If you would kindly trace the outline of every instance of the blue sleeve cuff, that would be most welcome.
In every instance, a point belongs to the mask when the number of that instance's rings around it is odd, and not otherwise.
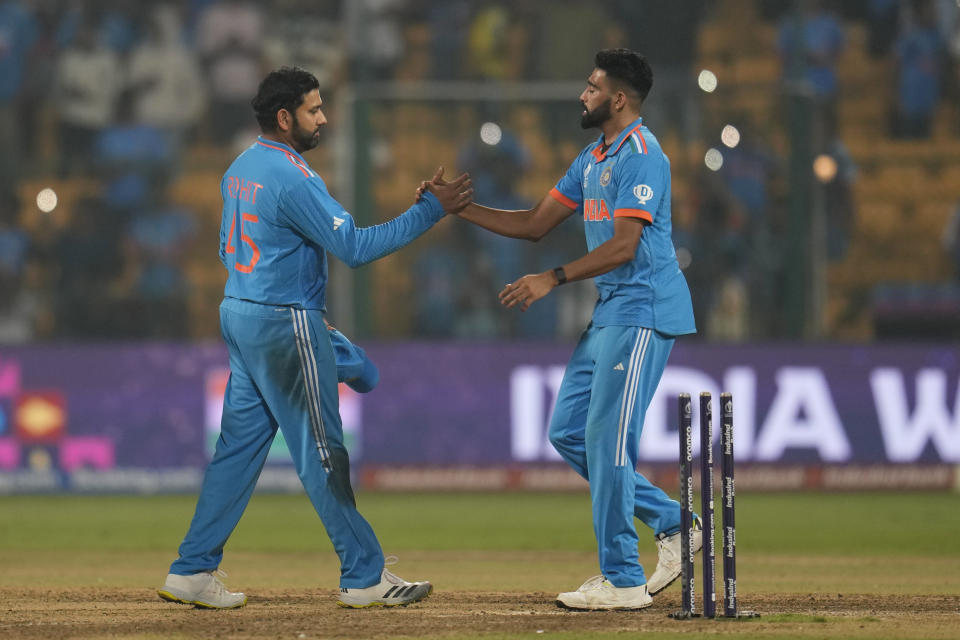
[[[427,212],[433,215],[437,221],[445,215],[445,211],[436,196],[428,191],[425,191],[421,197],[421,201],[417,204],[426,208]]]

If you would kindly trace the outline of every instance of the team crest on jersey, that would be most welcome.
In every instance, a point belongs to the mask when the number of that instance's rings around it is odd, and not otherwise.
[[[654,195],[652,188],[645,184],[641,184],[634,187],[633,192],[640,204],[645,205]]]
[[[604,170],[601,175],[600,180],[600,185],[605,187],[610,183],[612,172],[612,167],[608,166]]]

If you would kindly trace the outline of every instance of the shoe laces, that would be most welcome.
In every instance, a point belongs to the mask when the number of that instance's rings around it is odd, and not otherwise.
[[[656,544],[658,548],[658,558],[662,561],[672,562],[680,560],[679,537],[679,533],[671,535],[662,535],[657,537]]]
[[[399,562],[399,558],[394,555],[385,556],[384,563],[384,568],[382,574],[382,578],[393,584],[405,584],[406,580],[394,574],[385,567],[395,565]]]
[[[590,578],[581,585],[578,590],[582,592],[597,589],[606,581],[605,575],[597,575]]]
[[[656,542],[658,549],[658,554],[669,560],[680,559],[680,531],[673,534],[660,534],[656,536]],[[698,517],[693,519],[692,528],[694,532],[702,531],[702,520]],[[677,544],[672,544],[675,540]]]
[[[229,593],[222,581],[218,578],[228,578],[228,573],[218,567],[217,569],[207,572],[212,578],[212,587],[215,591],[217,596],[221,596],[227,593]]]

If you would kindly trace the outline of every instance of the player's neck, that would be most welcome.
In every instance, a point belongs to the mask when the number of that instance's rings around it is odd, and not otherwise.
[[[601,130],[604,136],[604,144],[608,146],[612,144],[626,128],[634,122],[640,115],[636,113],[621,112],[614,115],[601,125]]]
[[[278,143],[283,144],[300,153],[294,144],[293,140],[284,136],[282,131],[274,131],[276,132],[261,133],[261,137],[266,140]]]

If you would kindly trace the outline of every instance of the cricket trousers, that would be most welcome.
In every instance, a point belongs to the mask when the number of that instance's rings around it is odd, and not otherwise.
[[[646,411],[658,385],[675,339],[648,328],[625,326],[596,327],[591,324],[582,335],[566,369],[549,427],[549,440],[572,468],[589,482],[595,535],[598,543],[599,564],[603,575],[618,588],[646,584],[646,578],[638,556],[638,536],[633,518],[638,518],[657,534],[672,534],[680,529],[680,505],[636,470],[639,442]]]
[[[365,588],[378,583],[384,563],[382,549],[369,523],[358,513],[350,480],[348,455],[344,445],[338,406],[337,370],[331,342],[320,311],[265,305],[228,298],[220,306],[221,331],[229,350],[230,377],[226,388],[220,436],[212,459],[206,471],[195,513],[170,573],[185,575],[216,569],[222,560],[223,548],[247,506],[278,428],[282,431],[300,479],[331,540],[341,563],[340,588]]]

